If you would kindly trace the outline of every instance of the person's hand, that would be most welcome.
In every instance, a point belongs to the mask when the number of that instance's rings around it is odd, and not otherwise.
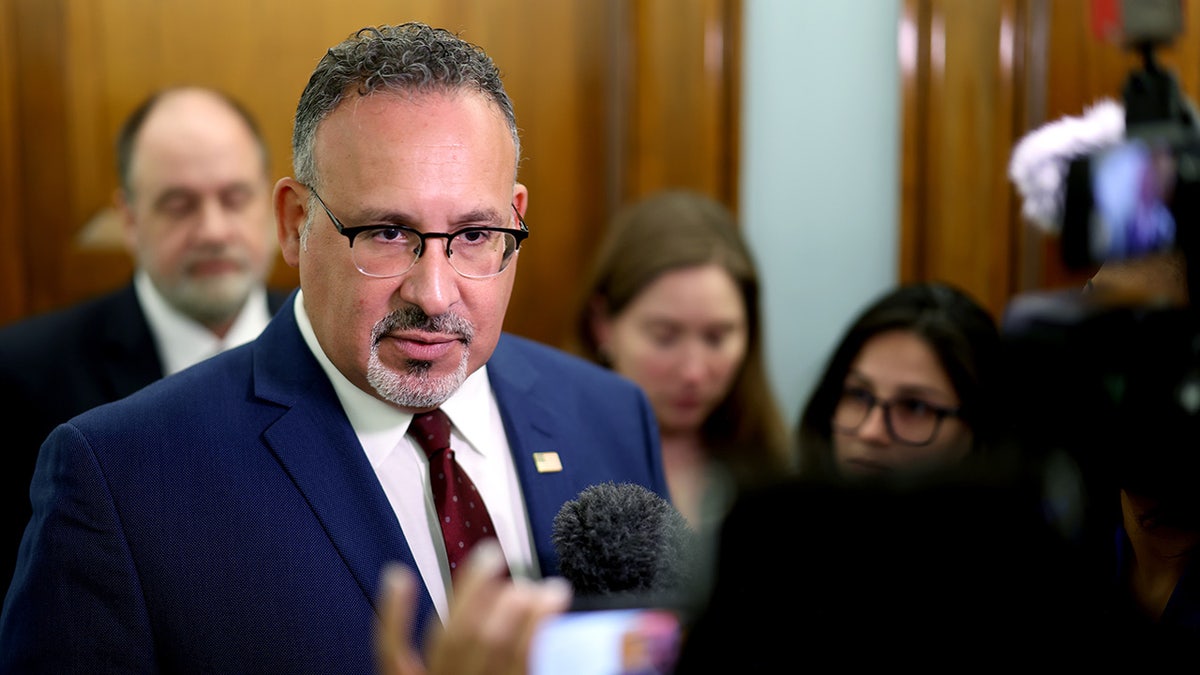
[[[469,557],[456,582],[446,625],[436,629],[428,642],[426,660],[412,650],[409,640],[419,580],[411,570],[401,565],[391,565],[384,572],[382,611],[376,641],[381,675],[471,675],[475,673],[513,674],[526,673],[530,646],[537,627],[544,618],[567,610],[571,596],[569,585],[562,579],[553,578],[540,581],[512,580],[506,577],[504,557],[497,543],[490,541],[479,544]]]
[[[375,643],[379,675],[426,675],[426,670],[420,655],[412,649],[409,640],[417,594],[417,576],[408,568],[399,564],[390,564],[383,570],[382,595],[380,605],[381,616],[376,628]]]

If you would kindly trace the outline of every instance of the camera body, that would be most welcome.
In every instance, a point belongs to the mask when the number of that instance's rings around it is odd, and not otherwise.
[[[1072,160],[1066,175],[1061,239],[1064,261],[1071,268],[1082,268],[1114,260],[1126,260],[1179,248],[1191,260],[1195,226],[1189,226],[1200,213],[1200,117],[1180,89],[1174,75],[1156,61],[1153,50],[1174,40],[1182,32],[1182,6],[1179,0],[1094,0],[1092,7],[1095,33],[1141,53],[1144,67],[1129,74],[1122,94],[1125,118],[1125,142]]]
[[[1008,402],[1012,448],[1041,459],[1058,452],[1072,458],[1087,489],[1082,508],[1101,539],[1108,537],[1115,499],[1120,489],[1151,497],[1194,526],[1200,525],[1200,311],[1195,307],[1114,299],[1073,289],[1065,292],[1025,294],[1012,300],[1003,318],[1005,384],[1001,399]],[[1178,19],[1179,3],[1126,0],[1121,5],[1127,25],[1140,27],[1121,31],[1121,45],[1141,52],[1144,67],[1130,73],[1123,91],[1125,130],[1123,142],[1071,159],[1063,184],[1061,247],[1066,265],[1076,268],[1136,261],[1149,265],[1183,264],[1178,277],[1192,300],[1200,297],[1200,120],[1171,73],[1155,61],[1154,49],[1177,36],[1179,28],[1163,17]]]
[[[1129,260],[1174,250],[1183,251],[1185,259],[1194,259],[1194,238],[1189,230],[1198,217],[1197,200],[1200,193],[1200,138],[1180,127],[1170,134],[1129,136],[1125,142],[1071,162],[1066,176],[1061,245],[1065,264],[1072,268],[1084,268],[1110,261]]]

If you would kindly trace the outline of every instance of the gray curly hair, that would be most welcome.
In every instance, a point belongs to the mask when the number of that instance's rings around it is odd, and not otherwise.
[[[431,92],[475,91],[484,95],[496,104],[505,117],[513,138],[517,165],[520,157],[520,140],[512,104],[503,86],[500,73],[490,57],[480,48],[447,31],[416,22],[362,28],[328,51],[315,68],[300,98],[295,117],[292,142],[294,178],[307,185],[315,185],[318,179],[313,151],[317,127],[351,91],[363,97],[377,91],[426,93]]]

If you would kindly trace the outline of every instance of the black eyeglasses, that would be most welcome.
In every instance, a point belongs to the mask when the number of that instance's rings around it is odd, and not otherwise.
[[[842,393],[833,414],[832,425],[836,430],[845,433],[856,433],[877,405],[881,408],[887,430],[892,440],[899,444],[914,446],[927,445],[935,439],[944,418],[959,416],[961,409],[938,406],[916,397],[903,397],[887,400],[878,399],[872,392],[860,387],[846,387]]]
[[[387,278],[402,275],[411,269],[423,253],[427,239],[446,239],[445,252],[451,266],[463,277],[478,279],[496,276],[505,270],[529,233],[525,222],[513,204],[512,207],[521,229],[493,227],[469,227],[450,233],[422,233],[408,226],[393,224],[381,224],[347,227],[334,215],[314,188],[307,186],[324,210],[337,231],[348,239],[352,257],[356,267],[363,275],[379,278]]]

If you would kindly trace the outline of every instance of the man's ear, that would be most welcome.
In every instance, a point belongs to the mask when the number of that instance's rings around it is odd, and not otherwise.
[[[515,183],[512,204],[523,219],[528,209],[528,189],[523,183]]]
[[[301,232],[307,221],[307,188],[293,178],[285,177],[276,182],[273,194],[273,203],[276,223],[277,235],[283,259],[290,267],[297,268],[299,264],[301,245]]]

